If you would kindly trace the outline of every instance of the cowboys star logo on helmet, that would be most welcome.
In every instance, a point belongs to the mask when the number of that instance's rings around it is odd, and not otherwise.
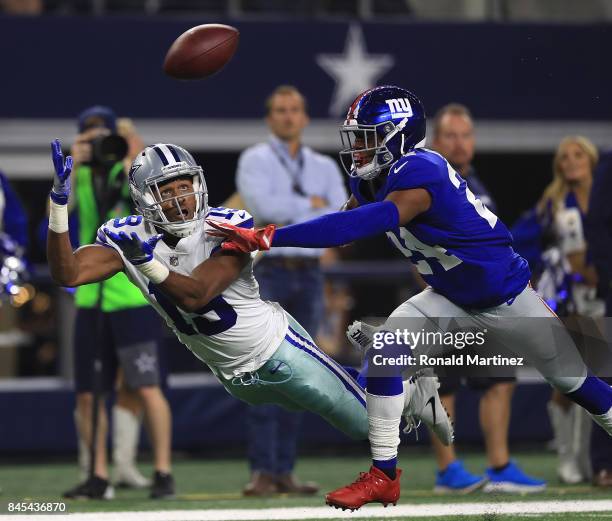
[[[340,128],[343,149],[340,153],[342,164],[346,172],[352,177],[357,177],[367,180],[372,179],[388,168],[402,156],[416,148],[424,146],[426,124],[424,107],[418,98],[408,90],[393,86],[381,86],[366,91],[358,96],[349,109],[344,123]]]
[[[143,165],[139,164],[132,164],[128,174],[128,178],[130,182],[133,181],[135,172]]]

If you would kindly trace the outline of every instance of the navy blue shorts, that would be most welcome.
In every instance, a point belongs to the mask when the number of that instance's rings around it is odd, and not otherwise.
[[[93,390],[94,378],[94,358],[97,347],[101,355],[102,366],[100,390],[106,393],[114,390],[118,368],[122,367],[126,386],[132,390],[145,386],[160,386],[165,378],[160,361],[160,348],[162,344],[162,324],[159,316],[151,307],[147,306],[112,312],[101,312],[94,309],[78,309],[75,322],[74,347],[74,369],[76,392],[89,392]]]

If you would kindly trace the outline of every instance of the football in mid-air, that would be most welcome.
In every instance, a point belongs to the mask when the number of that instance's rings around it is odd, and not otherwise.
[[[181,34],[173,43],[167,52],[162,69],[168,76],[178,79],[192,80],[205,78],[219,71],[233,56],[237,48],[239,40],[239,31],[233,27],[221,24],[207,24],[194,27]]]

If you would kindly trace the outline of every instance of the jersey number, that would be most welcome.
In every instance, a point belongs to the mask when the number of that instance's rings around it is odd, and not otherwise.
[[[475,209],[480,216],[488,222],[489,226],[493,229],[496,224],[498,219],[496,215],[492,212],[478,199],[475,196],[466,185],[466,196],[468,201]],[[461,179],[458,173],[453,169],[451,165],[447,163],[448,173],[451,183],[457,188],[459,188],[461,183]]]
[[[419,253],[424,257],[428,259],[436,259],[445,271],[449,270],[462,263],[459,258],[451,254],[448,254],[446,250],[440,246],[431,246],[422,242],[405,228],[399,227],[400,236],[404,243],[403,245],[396,235],[391,232],[387,232],[387,235],[391,241],[406,257],[411,258],[415,251]],[[430,263],[426,260],[418,260],[410,259],[416,266],[419,273],[423,275],[432,275],[433,271]]]
[[[435,259],[446,272],[462,262],[459,258],[451,254],[448,254],[447,250],[440,246],[431,246],[422,242],[406,229],[400,226],[400,238],[390,231],[386,234],[392,242],[405,256],[409,258],[413,257],[413,252],[417,252],[427,259]],[[474,208],[480,217],[486,220],[490,227],[494,228],[498,219],[496,215],[492,212],[478,199],[474,195],[466,185],[466,197],[468,201]],[[433,270],[430,263],[426,260],[420,260],[410,259],[416,266],[419,273],[423,275],[433,275]],[[458,173],[447,162],[448,173],[450,181],[457,189],[460,188],[461,180]],[[401,238],[404,243],[403,245],[399,239]]]
[[[189,323],[175,305],[153,284],[149,283],[148,287],[149,293],[153,295],[159,304],[174,323],[177,330],[186,335],[192,336],[202,334],[209,336],[215,335],[223,332],[229,329],[235,325],[237,321],[237,314],[230,304],[225,301],[220,295],[211,300],[207,305],[195,311],[196,315],[204,315],[210,312],[214,312],[219,319],[213,320],[203,316],[191,317],[193,324]],[[196,326],[197,330],[193,327]]]

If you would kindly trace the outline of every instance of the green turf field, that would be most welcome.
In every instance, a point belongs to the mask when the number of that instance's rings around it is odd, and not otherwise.
[[[240,492],[249,475],[245,460],[228,459],[224,460],[182,459],[175,462],[174,472],[177,484],[178,497],[174,500],[156,502],[148,500],[146,491],[132,491],[118,490],[114,501],[74,501],[67,504],[70,513],[83,512],[163,510],[260,509],[283,507],[319,507],[324,505],[322,493],[348,483],[370,464],[367,457],[312,457],[300,459],[297,471],[301,479],[319,481],[323,492],[316,497],[293,497],[284,495],[262,499],[243,498]],[[402,497],[398,505],[451,504],[482,502],[493,503],[520,501],[526,502],[548,500],[612,500],[612,490],[595,489],[587,485],[563,486],[558,484],[555,475],[555,458],[551,453],[527,452],[515,455],[525,470],[533,475],[549,480],[549,490],[543,493],[524,496],[493,495],[480,493],[463,496],[445,496],[432,493],[434,478],[433,460],[428,452],[405,449],[400,455],[401,466],[404,470],[402,481]],[[76,484],[76,467],[72,464],[28,464],[0,465],[0,478],[2,514],[6,514],[6,502],[19,500],[59,500],[61,492]],[[533,518],[548,520],[599,519],[612,519],[612,510],[589,514],[513,515],[496,515],[494,511],[475,517],[463,516],[456,519],[476,519],[487,521]],[[470,454],[463,459],[472,472],[482,471],[486,464],[481,454]],[[330,516],[347,517],[339,511],[330,508]],[[361,512],[352,514],[350,518],[354,521],[367,518],[358,517]],[[146,473],[150,472],[150,466],[143,463],[141,467]],[[393,516],[393,506],[384,511]],[[409,519],[432,519],[427,517]]]

